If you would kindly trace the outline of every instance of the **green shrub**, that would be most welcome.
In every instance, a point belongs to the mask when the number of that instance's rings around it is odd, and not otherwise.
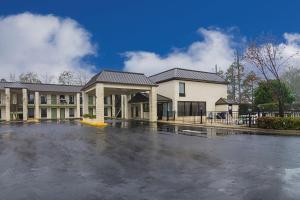
[[[300,118],[282,117],[259,117],[257,123],[258,121],[258,126],[259,128],[272,129],[294,129],[300,130]]]
[[[83,116],[84,118],[95,119],[96,117],[96,115],[88,114],[84,114]]]

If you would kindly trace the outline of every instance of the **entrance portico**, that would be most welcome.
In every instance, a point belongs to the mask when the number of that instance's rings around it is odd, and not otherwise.
[[[129,119],[131,109],[129,106],[128,102],[133,95],[139,92],[145,92],[149,93],[149,122],[157,122],[157,85],[151,82],[144,74],[136,73],[125,72],[109,71],[102,71],[102,72],[93,77],[82,90],[83,104],[83,114],[88,114],[88,105],[87,101],[89,96],[95,96],[95,113],[97,122],[104,122],[105,111],[104,110],[105,107],[104,98],[108,96],[113,97],[110,99],[115,99],[115,95],[121,95],[121,115],[123,119]],[[115,113],[111,112],[111,116],[115,115]],[[112,104],[112,109],[114,106]],[[110,110],[115,110],[115,108]]]

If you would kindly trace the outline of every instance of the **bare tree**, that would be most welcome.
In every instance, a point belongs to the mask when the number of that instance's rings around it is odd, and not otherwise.
[[[281,78],[281,73],[284,68],[288,66],[288,60],[297,54],[297,53],[288,57],[283,56],[284,47],[279,45],[275,43],[274,37],[270,36],[265,36],[261,43],[256,42],[252,42],[247,49],[245,53],[245,60],[250,64],[254,66],[269,84],[272,80],[276,80],[279,84],[279,87],[274,91],[274,95],[275,95],[278,102],[279,114],[282,118],[284,115],[284,93],[283,89],[282,84],[284,84]]]
[[[23,73],[19,75],[19,81],[25,83],[41,83],[41,81],[39,79],[37,74],[32,72],[26,72],[28,73]]]
[[[41,75],[40,78],[41,76],[41,81],[44,83],[48,84],[53,83],[53,81],[55,77],[53,75],[49,75],[46,71],[46,73]]]
[[[10,73],[9,80],[9,81],[14,82],[16,82],[16,75],[12,73]]]
[[[63,71],[60,75],[59,74],[58,81],[60,84],[69,85],[76,85],[76,78],[74,74],[74,72],[70,71]]]
[[[89,81],[90,77],[90,76],[87,72],[83,71],[78,71],[76,74],[77,84],[80,85],[84,85]]]

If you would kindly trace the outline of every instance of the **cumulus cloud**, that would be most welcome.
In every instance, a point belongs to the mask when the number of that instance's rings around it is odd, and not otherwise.
[[[206,71],[212,71],[215,69],[215,65],[217,65],[219,69],[226,70],[229,65],[234,61],[234,43],[233,38],[230,33],[226,33],[218,29],[209,29],[201,28],[197,31],[203,38],[203,40],[196,41],[189,45],[186,49],[182,50],[175,49],[170,53],[165,56],[162,56],[154,52],[140,51],[130,51],[125,53],[125,57],[124,68],[125,71],[135,71],[144,73],[150,75],[165,70],[176,67],[180,67],[185,68]]]
[[[91,34],[88,32],[74,20],[67,18],[62,18],[52,15],[40,15],[28,13],[22,13],[22,14],[0,17],[0,61],[1,77],[8,77],[11,73],[17,75],[26,72],[33,72],[41,75],[46,74],[56,76],[61,72],[65,70],[80,71],[87,73],[91,73],[95,67],[83,61],[86,56],[97,54],[96,53],[95,46],[90,41]]]

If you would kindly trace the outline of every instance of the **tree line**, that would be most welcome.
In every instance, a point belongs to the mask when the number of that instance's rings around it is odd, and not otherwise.
[[[276,42],[275,37],[271,35],[266,36],[262,36],[258,39],[250,43],[245,49],[235,52],[235,61],[228,68],[225,72],[216,69],[217,73],[228,81],[228,98],[239,103],[243,103],[252,104],[252,108],[261,104],[272,103],[277,105],[280,116],[284,116],[285,108],[286,104],[290,104],[296,101],[300,101],[300,69],[296,66],[292,66],[289,61],[299,54],[297,52],[288,56],[283,56],[285,47]]]
[[[9,78],[8,80],[4,78],[0,79],[1,82],[11,82],[32,83],[43,83],[47,84],[56,83],[67,85],[85,85],[91,76],[88,73],[84,72],[67,71],[63,71],[56,77],[52,75],[50,75],[46,73],[42,75],[38,75],[38,74],[33,72],[21,73],[18,77],[14,74],[10,74]]]

